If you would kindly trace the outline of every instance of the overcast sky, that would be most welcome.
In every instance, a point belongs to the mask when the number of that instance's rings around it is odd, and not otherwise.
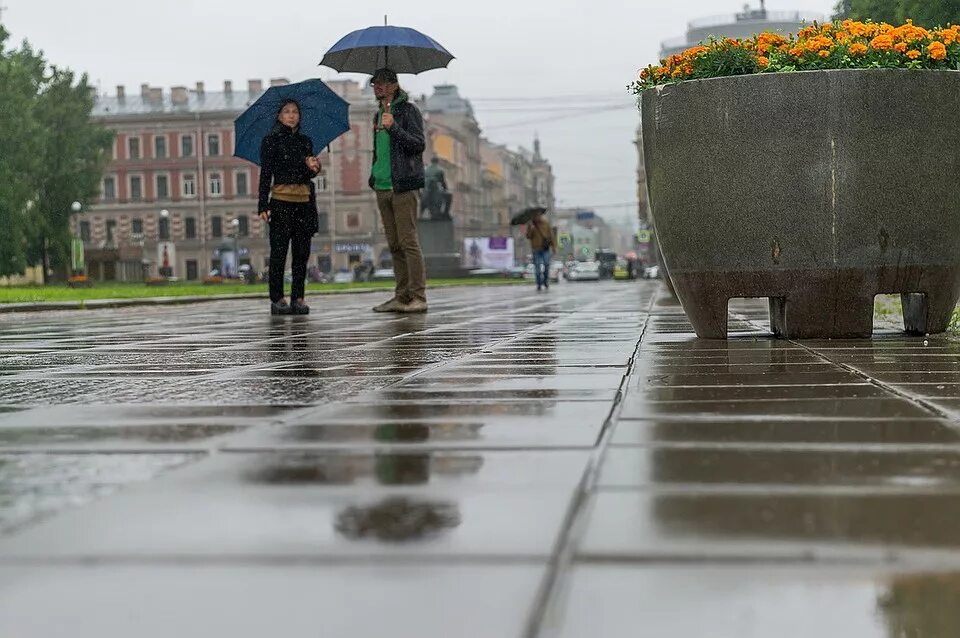
[[[239,87],[252,78],[286,77],[295,82],[312,77],[335,78],[337,73],[317,65],[326,49],[351,30],[381,23],[386,13],[391,24],[414,27],[435,38],[457,57],[448,68],[400,79],[414,93],[429,93],[436,84],[453,83],[472,101],[485,135],[494,142],[531,147],[536,132],[557,176],[557,195],[562,206],[594,206],[605,218],[634,217],[636,154],[632,142],[638,118],[633,99],[624,89],[640,68],[657,59],[660,40],[684,35],[687,20],[740,10],[744,2],[721,0],[549,0],[483,0],[479,2],[410,0],[398,3],[369,0],[287,0],[265,4],[251,0],[111,0],[0,0],[4,23],[16,42],[25,38],[45,52],[53,63],[86,72],[111,95],[119,83],[136,92],[141,82],[166,88],[204,81],[209,90],[217,90],[227,78]],[[834,0],[768,0],[768,9],[828,13]]]

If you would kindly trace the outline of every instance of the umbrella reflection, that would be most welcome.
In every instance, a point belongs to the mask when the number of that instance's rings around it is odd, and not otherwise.
[[[432,536],[460,525],[461,517],[456,504],[443,501],[426,501],[416,500],[405,497],[389,497],[372,506],[352,506],[339,513],[335,525],[335,530],[348,539],[357,540],[371,537],[382,541],[399,542],[417,540]]]

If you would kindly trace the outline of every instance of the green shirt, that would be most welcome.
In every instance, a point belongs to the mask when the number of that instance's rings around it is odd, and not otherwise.
[[[375,135],[375,155],[376,159],[372,169],[375,190],[382,191],[390,191],[393,189],[391,160],[391,142],[389,132],[381,126],[378,126]],[[378,122],[382,119],[383,109],[382,106],[378,117]]]

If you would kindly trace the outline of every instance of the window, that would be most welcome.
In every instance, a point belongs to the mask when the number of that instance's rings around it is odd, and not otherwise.
[[[318,212],[318,225],[319,227],[318,232],[321,234],[325,234],[329,233],[329,214],[326,212]]]
[[[158,236],[160,240],[170,240],[170,222],[169,218],[160,217],[158,224]]]
[[[186,276],[187,280],[193,281],[199,278],[198,260],[186,260]]]
[[[140,201],[143,197],[143,181],[141,176],[130,176],[130,199],[133,201]]]
[[[154,157],[157,159],[164,159],[168,157],[167,140],[166,135],[156,135],[154,138]]]
[[[239,196],[245,196],[249,194],[248,173],[244,171],[236,173],[236,194]]]
[[[185,174],[182,179],[182,193],[184,197],[196,197],[196,182],[195,175],[191,174]]]
[[[223,236],[222,219],[220,216],[212,216],[211,219],[211,233],[212,237],[216,238],[220,238]]]
[[[143,235],[143,220],[140,218],[134,218],[131,222],[131,233],[134,235]]]
[[[117,223],[115,220],[108,220],[106,223],[106,242],[111,245],[115,243],[115,238]]]
[[[327,192],[327,181],[325,175],[317,175],[314,180],[316,187],[316,192]]]
[[[238,236],[245,237],[249,236],[249,217],[246,215],[242,215],[238,216],[239,225],[237,226],[238,231]]]
[[[185,218],[185,239],[195,239],[197,235],[196,230],[196,219],[192,217]]]
[[[116,199],[116,179],[113,177],[104,177],[102,184],[102,199],[106,201],[112,201]]]
[[[220,134],[209,134],[207,138],[207,152],[209,156],[219,156],[221,151],[220,150]]]
[[[181,146],[181,157],[192,157],[194,154],[194,141],[192,135],[182,135],[180,140]]]
[[[359,228],[360,224],[360,218],[359,214],[355,213],[348,213],[346,216],[346,227],[352,229]]]
[[[138,137],[129,137],[128,140],[128,159],[137,160],[141,158],[141,139]]]
[[[80,221],[80,234],[81,238],[84,243],[89,243],[91,240],[91,232],[90,223],[87,221]]]
[[[220,173],[211,173],[209,176],[209,186],[208,191],[211,197],[218,197],[222,196],[222,177]]]
[[[169,175],[157,175],[156,180],[156,198],[162,200],[168,199],[170,195],[169,182]]]

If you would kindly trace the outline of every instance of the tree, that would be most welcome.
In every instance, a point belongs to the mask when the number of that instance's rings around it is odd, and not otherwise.
[[[96,196],[113,138],[113,132],[89,121],[94,102],[86,74],[76,83],[73,72],[53,67],[46,79],[37,100],[35,114],[36,120],[46,133],[41,154],[42,168],[36,181],[38,188],[36,203],[37,215],[31,227],[29,256],[36,263],[41,263],[45,274],[51,268],[65,272],[69,263],[70,245],[69,217],[72,201],[88,202]]]
[[[886,22],[892,24],[901,24],[910,18],[919,25],[927,27],[934,27],[960,23],[960,0],[839,0],[834,8],[834,19],[872,20],[876,22]]]
[[[919,25],[929,27],[947,26],[949,24],[960,24],[960,0],[899,0],[902,7],[902,15],[904,19],[911,18]]]
[[[8,32],[0,25],[0,139],[4,143],[0,159],[0,276],[22,274],[28,265],[43,264],[44,282],[52,265],[62,270],[68,261],[70,244],[69,213],[72,201],[89,201],[95,196],[113,134],[90,120],[94,99],[85,75],[78,82],[71,71],[48,66],[41,52],[36,52],[26,42],[17,50],[7,50]]]
[[[26,237],[29,224],[27,216],[35,190],[30,184],[38,168],[42,134],[34,118],[35,99],[43,74],[43,63],[26,44],[16,51],[6,49],[9,34],[0,24],[0,138],[3,142],[3,150],[0,154],[0,276],[23,274],[27,265],[26,252]]]

